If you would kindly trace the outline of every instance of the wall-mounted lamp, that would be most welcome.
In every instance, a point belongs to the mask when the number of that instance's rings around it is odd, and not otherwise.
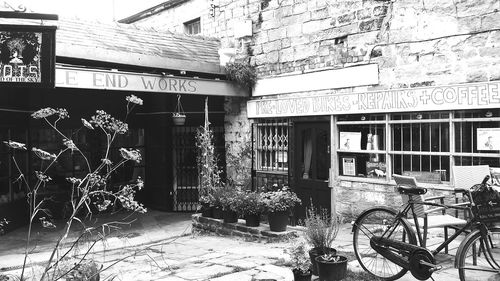
[[[366,118],[363,114],[361,117],[361,121],[365,121],[366,119]]]
[[[416,117],[416,119],[421,120],[423,116],[421,115],[423,114],[417,114]]]
[[[487,111],[485,114],[485,117],[489,117],[488,118],[493,116],[493,113],[491,111]]]

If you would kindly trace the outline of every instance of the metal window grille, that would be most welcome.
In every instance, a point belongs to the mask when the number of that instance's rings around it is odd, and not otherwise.
[[[433,112],[431,113],[416,113],[392,115],[391,121],[392,131],[391,140],[392,144],[391,149],[394,173],[402,174],[406,171],[426,171],[430,172],[439,171],[446,171],[446,179],[449,179],[450,155],[450,117],[449,113],[443,112]]]
[[[255,174],[254,183],[254,187],[260,189],[264,186],[270,186],[274,184],[283,185],[288,185],[289,150],[291,123],[288,119],[262,119],[253,124],[253,143],[254,147],[253,168]]]

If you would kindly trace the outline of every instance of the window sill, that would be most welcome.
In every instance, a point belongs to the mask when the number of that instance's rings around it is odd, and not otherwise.
[[[343,181],[360,182],[378,184],[392,186],[396,186],[396,184],[394,180],[389,181],[385,178],[369,178],[355,177],[343,176],[339,176],[339,180]],[[423,183],[419,182],[417,186],[431,190],[450,191],[450,192],[454,191],[454,186],[449,183],[448,182],[439,184],[427,183]]]

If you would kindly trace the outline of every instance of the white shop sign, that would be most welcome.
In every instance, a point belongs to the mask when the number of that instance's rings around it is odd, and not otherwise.
[[[127,91],[170,93],[204,95],[233,96],[239,96],[246,97],[250,95],[247,90],[231,82],[220,80],[198,79],[173,76],[167,76],[107,70],[83,69],[56,65],[56,87],[63,88],[74,88]]]
[[[464,84],[429,87],[397,89],[392,90],[352,93],[340,93],[333,90],[331,94],[294,97],[281,97],[252,100],[248,102],[248,118],[274,117],[301,116],[327,115],[365,113],[376,113],[410,111],[427,111],[461,109],[496,108],[500,107],[500,81]]]
[[[288,75],[269,78],[259,79],[251,96],[266,96],[280,94],[294,93],[352,87],[371,85],[375,85],[379,83],[379,77],[378,64],[367,64],[335,69],[318,71],[302,74]]]

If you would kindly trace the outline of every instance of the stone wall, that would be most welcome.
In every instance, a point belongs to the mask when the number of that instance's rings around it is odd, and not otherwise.
[[[226,169],[227,177],[232,180],[235,185],[247,189],[251,189],[251,175],[252,145],[251,140],[252,136],[251,131],[251,123],[246,116],[246,105],[247,99],[241,98],[226,98],[225,107],[225,122],[224,126],[225,134],[226,162]]]
[[[398,210],[403,205],[402,195],[397,192],[397,190],[393,184],[382,184],[379,182],[365,182],[341,180],[337,187],[337,209],[344,219],[348,222],[354,219],[364,210],[370,207],[377,206],[387,206]],[[432,189],[432,185],[427,185],[428,191],[425,195],[425,197],[441,196],[441,195],[445,196],[445,203],[450,204],[456,203],[454,194],[449,191],[438,190]],[[451,214],[455,212],[455,210],[449,209],[446,213]],[[457,199],[461,199],[460,195],[458,195]]]

